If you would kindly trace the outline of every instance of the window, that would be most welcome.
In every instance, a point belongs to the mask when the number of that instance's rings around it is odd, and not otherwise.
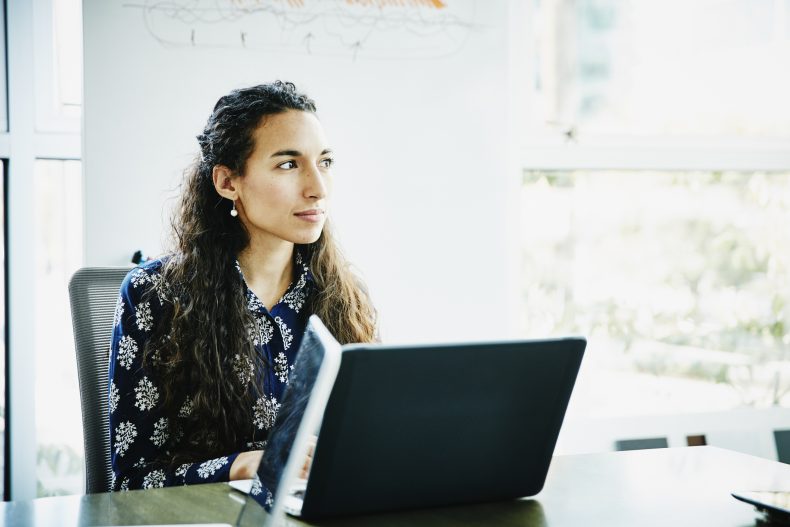
[[[83,263],[82,186],[79,137],[82,99],[82,2],[78,0],[35,0],[32,4],[32,26],[34,30],[32,85],[31,95],[34,99],[34,115],[24,116],[35,121],[34,137],[29,138],[36,142],[35,160],[29,162],[33,172],[33,209],[30,215],[34,226],[34,310],[32,323],[35,334],[35,382],[33,388],[35,407],[35,496],[82,493],[84,486],[82,430],[78,386],[68,294],[68,279]]]
[[[568,0],[537,0],[531,19],[533,33],[532,46],[539,51],[532,76],[533,95],[531,132],[534,136],[553,131],[582,141],[597,136],[664,136],[683,137],[687,136],[790,139],[790,105],[786,104],[790,87],[790,53],[790,0]]]
[[[74,272],[82,266],[83,255],[82,194],[81,161],[37,160],[35,166],[36,267],[35,286],[36,334],[40,336],[36,342],[36,380],[35,384],[36,414],[38,496],[82,493],[84,484],[84,456],[79,395],[68,292],[68,282]]]
[[[785,226],[790,225],[790,173],[747,172],[663,172],[645,171],[527,171],[524,175],[521,206],[523,223],[524,333],[533,336],[583,334],[589,338],[584,376],[579,381],[584,395],[575,398],[585,416],[600,417],[721,410],[744,406],[769,406],[790,403],[790,366],[787,362],[790,322],[790,232]]]
[[[578,333],[589,337],[588,350],[569,412],[573,417],[614,418],[646,414],[719,411],[741,406],[790,405],[790,370],[785,365],[790,303],[790,236],[780,227],[790,218],[790,107],[786,104],[790,75],[782,65],[790,62],[790,0],[624,0],[538,0],[530,5],[527,36],[528,49],[521,204],[523,269],[522,332],[526,337]]]
[[[36,80],[36,131],[41,132],[79,132],[82,100],[82,37],[81,16],[82,4],[81,0],[36,0],[34,4],[35,30],[39,45],[36,50],[35,76]]]

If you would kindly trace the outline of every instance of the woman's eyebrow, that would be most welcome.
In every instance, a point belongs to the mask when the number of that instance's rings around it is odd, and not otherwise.
[[[281,150],[273,153],[270,157],[286,156],[291,157],[299,157],[303,155],[301,152],[294,150]],[[325,155],[333,152],[331,149],[326,149],[322,151],[320,155]]]
[[[281,150],[276,152],[275,152],[269,157],[285,156],[294,157],[298,157],[302,155],[301,152],[294,150]]]

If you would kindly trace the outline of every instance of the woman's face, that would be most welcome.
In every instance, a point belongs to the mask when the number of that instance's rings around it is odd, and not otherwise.
[[[318,239],[324,226],[331,183],[330,175],[333,158],[320,123],[313,113],[301,111],[289,110],[283,113],[267,116],[253,134],[255,145],[252,153],[247,161],[244,175],[234,179],[233,184],[238,191],[236,205],[239,215],[252,237],[275,238],[298,244],[312,243]]]

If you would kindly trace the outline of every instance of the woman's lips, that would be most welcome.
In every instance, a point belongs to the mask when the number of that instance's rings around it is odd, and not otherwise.
[[[310,210],[296,213],[294,214],[299,218],[309,222],[316,223],[320,221],[323,217],[324,211],[317,209]]]

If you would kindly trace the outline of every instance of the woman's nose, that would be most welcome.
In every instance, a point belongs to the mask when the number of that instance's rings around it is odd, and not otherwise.
[[[305,188],[305,195],[310,198],[319,199],[325,198],[328,194],[326,177],[317,167],[313,167],[307,175],[307,182]]]

